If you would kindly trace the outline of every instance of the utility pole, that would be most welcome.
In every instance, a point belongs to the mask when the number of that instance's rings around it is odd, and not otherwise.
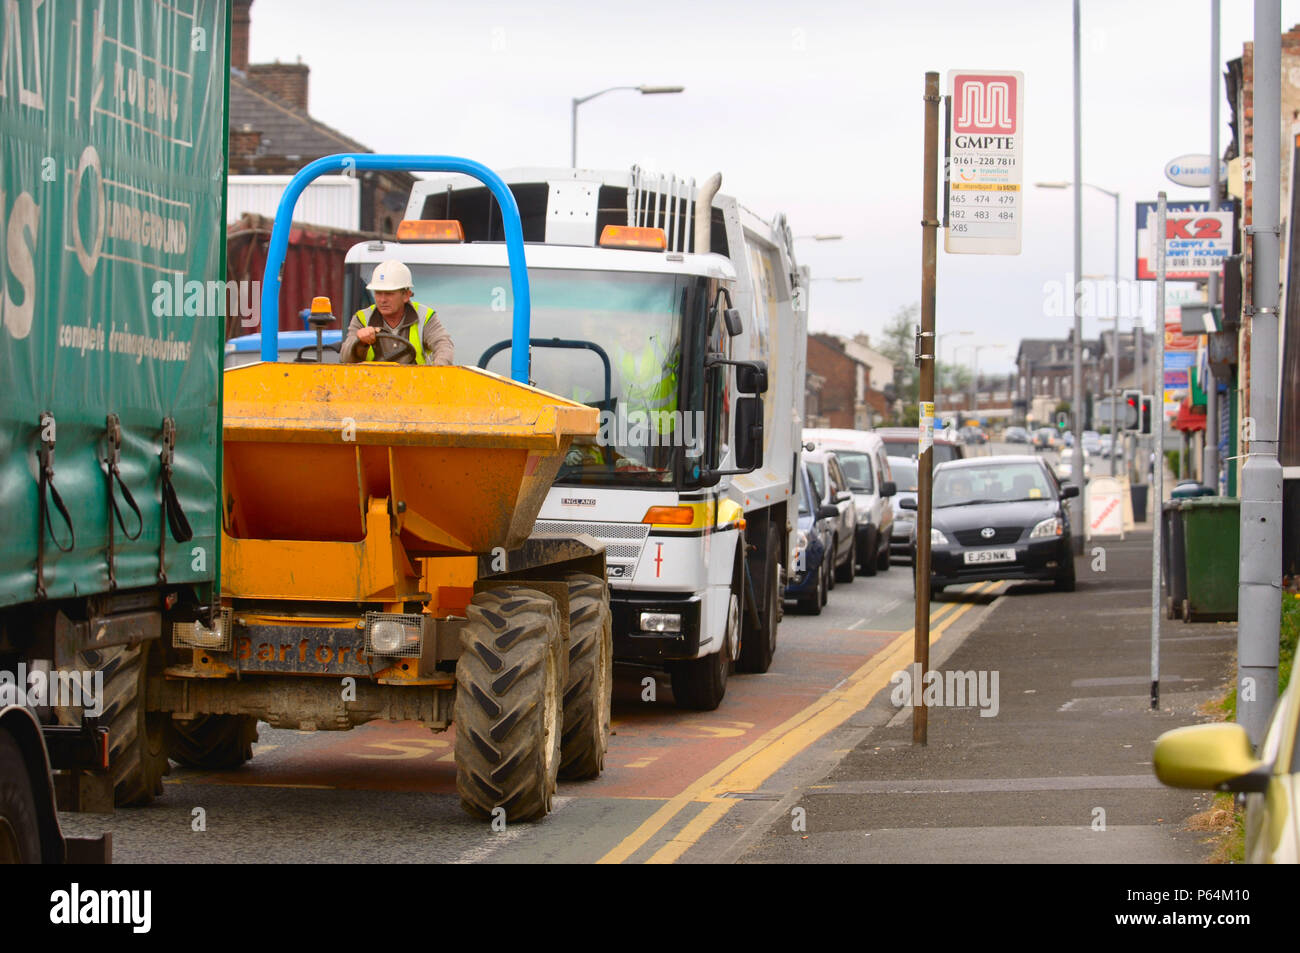
[[[1256,167],[1251,225],[1253,278],[1250,338],[1250,420],[1253,424],[1241,480],[1238,657],[1238,720],[1256,746],[1261,742],[1278,693],[1281,568],[1282,472],[1278,457],[1278,317],[1280,166],[1280,6],[1277,0],[1254,0],[1254,154]]]
[[[1080,0],[1073,0],[1073,48],[1074,216],[1074,247],[1073,275],[1074,283],[1073,396],[1071,411],[1074,445],[1072,454],[1071,481],[1079,486],[1079,495],[1071,500],[1072,549],[1075,555],[1083,554],[1084,534],[1084,497],[1086,489],[1082,441],[1082,427],[1084,403],[1082,371],[1082,241],[1081,224],[1083,187],[1081,161],[1081,83]]]
[[[1219,52],[1220,0],[1211,0],[1211,51],[1210,156],[1211,178],[1209,208],[1211,212],[1217,211],[1219,207]],[[1206,425],[1202,463],[1202,483],[1213,486],[1218,492],[1219,482],[1218,432],[1219,418],[1216,381],[1212,369],[1209,369],[1204,384],[1206,395]],[[1217,271],[1212,271],[1209,278],[1208,291],[1208,304],[1212,310],[1219,301],[1219,277]]]
[[[1164,461],[1163,438],[1166,423],[1165,419],[1163,390],[1153,393],[1152,420],[1155,450],[1155,459],[1148,512],[1153,514],[1151,521],[1153,538],[1152,553],[1150,660],[1151,675],[1150,698],[1152,710],[1159,710],[1159,645],[1162,602],[1161,591],[1161,561],[1163,518],[1163,477]],[[1166,263],[1166,193],[1162,191],[1158,194],[1155,234],[1153,240],[1156,268],[1156,335],[1157,345],[1152,358],[1154,367],[1163,367],[1164,354]]]
[[[936,270],[937,266],[938,193],[939,73],[932,71],[925,73],[924,114],[921,325],[917,343],[920,414],[919,423],[917,517],[917,551],[915,572],[914,665],[920,669],[912,685],[920,686],[929,665],[930,633],[930,597],[932,474],[934,423]],[[925,746],[928,741],[928,719],[922,696],[913,699],[913,744]]]

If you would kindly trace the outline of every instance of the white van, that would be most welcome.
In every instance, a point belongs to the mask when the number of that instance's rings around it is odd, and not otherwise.
[[[852,491],[857,515],[856,547],[859,571],[866,575],[875,575],[878,570],[888,570],[890,563],[890,542],[893,520],[893,508],[888,499],[896,493],[884,443],[879,436],[871,432],[847,429],[806,428],[802,431],[804,443],[812,442],[818,450],[834,450]]]

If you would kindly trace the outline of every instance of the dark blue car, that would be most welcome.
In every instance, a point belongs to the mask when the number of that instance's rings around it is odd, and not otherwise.
[[[833,538],[833,524],[839,510],[829,505],[820,508],[806,468],[801,459],[799,469],[798,512],[798,542],[794,553],[792,567],[785,591],[786,600],[795,602],[801,610],[816,615],[827,602],[832,569],[826,556]]]

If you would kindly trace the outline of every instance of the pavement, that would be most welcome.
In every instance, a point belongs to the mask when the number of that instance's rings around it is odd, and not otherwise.
[[[1187,818],[1208,808],[1213,795],[1164,787],[1155,779],[1151,765],[1153,741],[1170,728],[1212,719],[1200,710],[1231,681],[1236,623],[1189,623],[1161,618],[1159,709],[1150,705],[1150,530],[1144,523],[1126,539],[1093,539],[1076,562],[1078,591],[1063,594],[1036,584],[1005,584],[975,627],[947,632],[932,648],[931,669],[975,674],[976,695],[928,708],[928,745],[913,746],[910,700],[900,709],[901,677],[823,744],[815,771],[804,770],[794,789],[742,838],[741,862],[888,863],[909,862],[1200,863],[1212,852],[1206,832],[1187,829]],[[973,597],[947,590],[936,601],[962,601]]]

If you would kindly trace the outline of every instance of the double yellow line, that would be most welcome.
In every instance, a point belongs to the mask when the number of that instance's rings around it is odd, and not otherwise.
[[[914,629],[907,629],[838,686],[712,769],[667,802],[597,862],[601,864],[623,863],[644,846],[690,804],[702,801],[705,806],[673,837],[648,859],[648,863],[674,863],[735,805],[739,799],[725,796],[730,792],[758,791],[763,783],[799,753],[863,709],[875,695],[890,683],[893,675],[911,663]],[[931,642],[977,604],[973,603],[948,603],[931,614]],[[966,594],[985,594],[1001,583],[987,582],[970,587]]]

